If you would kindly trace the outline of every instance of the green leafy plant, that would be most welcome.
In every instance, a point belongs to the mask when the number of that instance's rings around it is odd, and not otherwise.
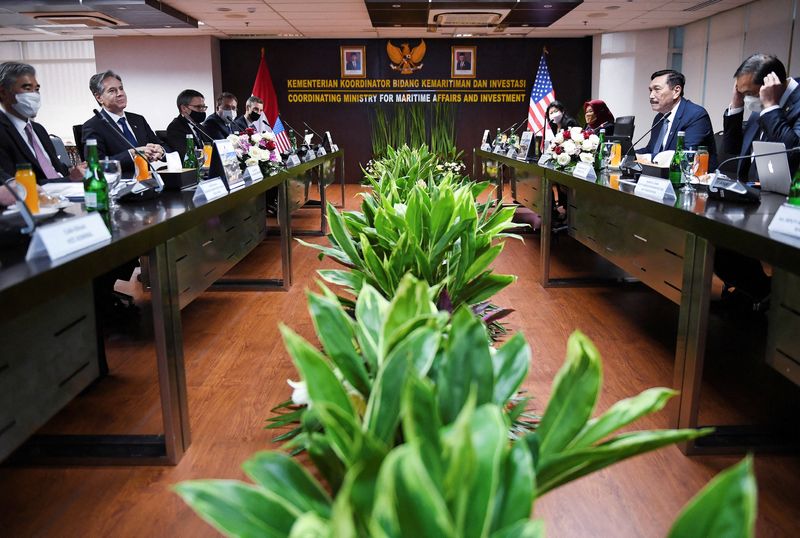
[[[567,360],[555,380],[552,399],[537,432],[509,442],[508,419],[501,406],[491,400],[484,386],[471,382],[460,406],[445,402],[455,391],[442,383],[453,371],[442,368],[442,376],[419,377],[411,355],[389,367],[389,359],[382,368],[405,372],[406,382],[390,389],[399,404],[382,397],[383,404],[368,405],[368,414],[381,419],[365,419],[359,426],[345,393],[331,389],[336,385],[308,350],[301,369],[310,385],[327,380],[310,395],[315,408],[331,430],[331,449],[345,461],[343,478],[325,489],[294,459],[277,452],[260,452],[243,465],[253,484],[227,480],[187,481],[176,486],[176,491],[203,518],[228,536],[308,536],[331,537],[370,536],[484,536],[493,538],[543,535],[543,523],[530,520],[535,500],[553,488],[615,462],[668,444],[702,436],[707,430],[670,430],[609,435],[637,418],[662,408],[672,391],[656,388],[614,405],[602,416],[589,420],[600,388],[600,361],[592,343],[578,332],[568,342]],[[722,474],[688,505],[672,529],[672,536],[702,535],[707,536],[751,536],[755,510],[755,495],[751,464],[747,461]],[[388,442],[396,425],[401,429],[403,442],[391,449]],[[465,385],[456,381],[460,395]],[[575,408],[577,417],[566,411]]]
[[[433,110],[433,118],[431,126],[431,138],[430,145],[433,152],[445,160],[452,160],[457,159],[459,153],[456,146],[456,131],[455,126],[457,109],[455,104],[448,103],[435,103]]]

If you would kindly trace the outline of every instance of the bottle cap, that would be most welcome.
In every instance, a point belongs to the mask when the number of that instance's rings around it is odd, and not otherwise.
[[[16,170],[21,170],[32,169],[32,165],[30,163],[26,162],[21,162],[16,165]]]
[[[87,139],[85,143],[86,146],[96,146],[97,144],[97,140],[95,139]]]
[[[678,131],[677,134],[679,136],[683,136],[685,135],[685,131]]]
[[[193,135],[191,134],[187,134],[185,135],[186,139],[190,139],[191,137],[193,140]]]
[[[703,145],[699,146],[698,147],[698,151],[707,151],[707,146],[701,146]]]

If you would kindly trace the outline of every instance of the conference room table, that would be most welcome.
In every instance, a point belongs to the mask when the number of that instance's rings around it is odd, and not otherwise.
[[[234,190],[209,202],[194,203],[194,189],[164,192],[153,200],[121,205],[109,212],[110,241],[52,261],[47,257],[25,261],[25,247],[0,250],[0,436],[0,462],[16,450],[11,460],[29,462],[95,464],[177,464],[191,444],[180,310],[207,290],[287,290],[292,282],[291,249],[292,236],[288,185],[308,181],[310,176],[326,181],[323,176],[332,172],[331,163],[342,158],[343,152],[339,150]],[[95,310],[92,280],[138,257],[150,289],[163,434],[141,435],[32,435],[90,384],[103,379],[104,355],[102,331]],[[281,278],[224,278],[225,273],[263,241],[267,234],[266,191],[278,188],[278,225],[280,229]],[[87,215],[82,204],[71,204],[58,219]]]
[[[672,387],[681,392],[673,409],[672,425],[678,428],[697,427],[707,337],[715,249],[724,248],[767,262],[773,267],[773,283],[767,330],[766,363],[796,385],[800,384],[800,277],[800,239],[768,230],[769,223],[787,197],[763,191],[760,203],[740,203],[710,199],[703,192],[687,193],[678,191],[676,198],[657,201],[633,194],[635,184],[606,174],[589,181],[575,177],[570,173],[517,160],[475,148],[473,177],[493,181],[502,189],[503,181],[510,181],[514,200],[541,215],[540,252],[540,279],[544,287],[586,285],[585,281],[551,277],[552,186],[561,186],[569,191],[568,232],[570,236],[638,280],[680,306]],[[785,440],[749,427],[719,427],[715,433],[682,446],[684,453],[708,453],[735,452],[758,446],[785,448]]]

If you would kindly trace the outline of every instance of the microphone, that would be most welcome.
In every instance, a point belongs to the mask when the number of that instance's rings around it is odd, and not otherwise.
[[[36,227],[35,221],[28,207],[20,197],[15,187],[10,184],[15,179],[12,175],[3,180],[3,183],[10,192],[16,201],[17,207],[27,226],[21,229],[20,233],[28,235],[28,234],[32,234]]]
[[[766,153],[750,154],[728,158],[718,165],[715,171],[715,175],[723,174],[720,170],[724,165],[730,162],[747,159],[751,159],[755,157],[776,155],[781,154],[790,154],[796,152],[800,152],[800,146],[795,147],[779,151],[770,152]]]
[[[143,158],[151,172],[156,182],[156,186],[154,188],[156,192],[161,192],[164,186],[163,180],[144,154],[144,153],[138,150],[107,117],[100,113],[97,109],[93,109],[93,113],[109,126],[112,131],[128,146],[138,155]],[[119,198],[121,198],[135,191],[135,195],[145,190],[141,189],[130,189],[126,187],[120,190],[120,194],[124,192]],[[145,183],[144,181],[140,183]]]
[[[194,122],[192,118],[187,116],[188,117],[185,117],[190,124],[194,127],[204,136],[211,142],[213,142],[213,137],[212,137],[200,127],[200,125],[195,122]],[[205,143],[206,142],[201,139],[201,142]]]
[[[709,198],[739,202],[760,202],[760,190],[751,187],[736,179],[730,179],[724,173],[720,172],[720,168],[727,163],[739,160],[749,159],[754,157],[775,155],[782,154],[788,154],[800,151],[800,146],[783,150],[765,153],[761,153],[754,155],[746,155],[734,157],[724,160],[715,171],[714,178],[708,186]]]
[[[635,171],[641,172],[642,169],[641,165],[635,162],[630,162],[631,154],[634,150],[635,146],[660,125],[668,118],[672,115],[672,111],[669,111],[661,117],[658,121],[653,124],[649,130],[644,133],[641,137],[634,142],[625,154],[620,164],[620,169],[628,171],[632,173]]]
[[[315,135],[320,138],[324,143],[324,137],[323,137],[312,128],[307,122],[303,121],[303,124]]]

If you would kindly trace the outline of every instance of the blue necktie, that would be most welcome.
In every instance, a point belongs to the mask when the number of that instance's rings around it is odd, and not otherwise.
[[[669,127],[669,119],[667,119],[662,122],[662,127],[657,138],[652,150],[652,157],[661,152]]]
[[[138,142],[133,134],[128,127],[124,117],[119,119],[117,123],[120,125],[122,132],[125,137],[134,147],[138,146]]]

